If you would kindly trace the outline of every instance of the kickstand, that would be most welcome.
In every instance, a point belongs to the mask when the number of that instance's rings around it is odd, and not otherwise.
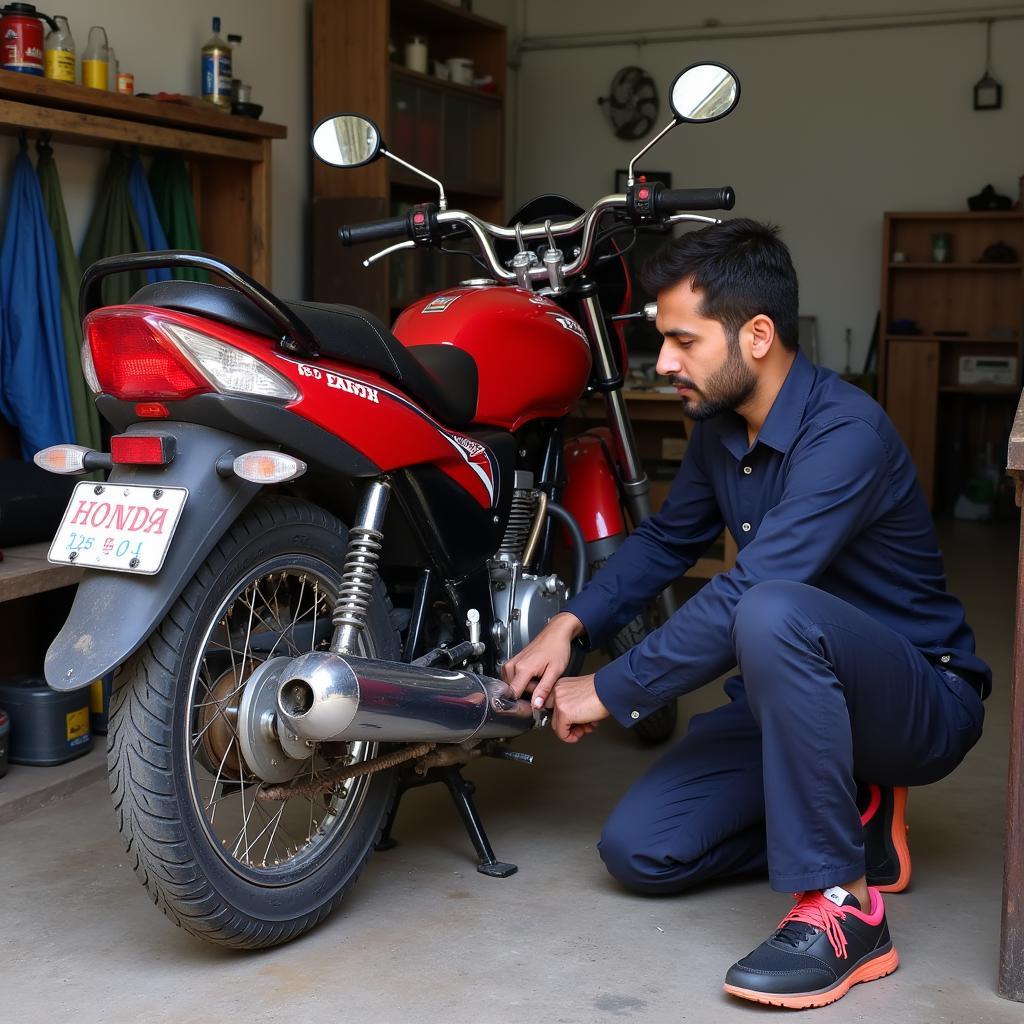
[[[479,860],[477,871],[491,877],[506,878],[518,871],[517,865],[498,861],[495,857],[472,797],[475,790],[473,783],[463,777],[458,767],[446,767],[437,772],[445,782],[476,851]]]

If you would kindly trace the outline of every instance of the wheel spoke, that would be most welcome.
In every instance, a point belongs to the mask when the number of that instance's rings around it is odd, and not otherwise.
[[[305,567],[283,568],[269,564],[264,570],[241,581],[213,619],[194,669],[189,701],[188,735],[192,752],[195,803],[214,839],[221,856],[237,870],[276,873],[283,866],[312,855],[310,849],[337,836],[358,808],[360,799],[340,800],[336,791],[322,795],[294,794],[276,807],[259,797],[265,783],[245,763],[240,738],[241,728],[256,729],[253,723],[245,726],[238,720],[239,699],[257,666],[283,654],[293,657],[318,648],[320,626],[330,614],[331,591],[321,576]],[[325,759],[314,752],[293,778],[314,784],[324,771],[341,762],[334,758]],[[272,748],[258,748],[265,741],[256,730],[248,739],[262,756],[273,757]],[[357,746],[359,760],[372,755],[373,745]],[[348,786],[349,794],[360,793],[369,779]]]

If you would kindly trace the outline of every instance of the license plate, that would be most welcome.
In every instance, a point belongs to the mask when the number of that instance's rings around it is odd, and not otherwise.
[[[81,482],[75,488],[59,529],[49,551],[48,560],[55,563],[141,574],[154,574],[160,571],[188,494],[187,488],[179,487],[156,488],[151,486]]]

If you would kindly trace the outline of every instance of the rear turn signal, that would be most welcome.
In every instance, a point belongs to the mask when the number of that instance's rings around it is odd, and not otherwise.
[[[176,451],[175,437],[169,435],[140,435],[124,434],[111,437],[111,452],[112,460],[115,465],[129,464],[134,465],[166,465],[173,461]]]
[[[85,447],[71,444],[63,444],[49,447],[39,451],[33,456],[33,462],[41,468],[49,472],[62,475],[70,475],[86,472],[84,464],[85,457],[91,450]]]
[[[236,458],[233,463],[233,471],[238,477],[256,483],[267,484],[282,483],[296,478],[306,473],[307,465],[303,461],[281,453],[267,450],[260,450],[247,453]]]

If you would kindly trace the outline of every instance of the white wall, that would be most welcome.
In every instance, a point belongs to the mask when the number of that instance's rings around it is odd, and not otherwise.
[[[1016,199],[1019,175],[1024,172],[1024,21],[994,25],[992,71],[1004,85],[1004,108],[997,112],[973,112],[972,87],[984,68],[984,34],[981,24],[847,33],[722,40],[523,53],[520,80],[515,200],[543,191],[563,191],[585,204],[612,190],[614,169],[625,166],[637,146],[616,140],[597,103],[618,67],[639,62],[658,81],[668,122],[666,91],[677,69],[702,58],[720,59],[736,69],[742,81],[741,105],[729,119],[707,126],[680,126],[644,160],[648,167],[672,170],[674,186],[733,184],[739,197],[734,213],[780,223],[801,277],[802,313],[818,315],[822,362],[842,369],[844,328],[853,328],[855,370],[863,360],[879,300],[882,213],[887,210],[966,209],[965,199],[989,182]],[[778,0],[768,8],[757,0],[721,0],[703,10],[668,0],[633,0],[628,4],[566,0],[526,0],[526,37],[585,31],[647,32],[716,17],[723,22],[859,12],[849,0],[824,5],[806,0]],[[888,11],[970,7],[970,0],[889,1]]]
[[[264,105],[263,119],[288,126],[288,139],[273,142],[272,190],[273,194],[273,286],[284,296],[299,296],[303,290],[306,255],[305,225],[309,188],[308,126],[309,120],[309,0],[217,0],[213,5],[201,0],[135,0],[63,0],[58,10],[69,18],[79,58],[85,50],[90,25],[103,24],[123,70],[134,72],[136,92],[178,92],[196,95],[201,92],[200,49],[211,33],[211,16],[221,16],[223,37],[230,31],[244,37],[236,58],[235,75],[253,84],[253,101]],[[108,156],[101,150],[56,142],[54,148],[74,243],[81,245]],[[0,156],[0,206],[5,217],[10,164],[17,147],[13,141],[5,140]]]

